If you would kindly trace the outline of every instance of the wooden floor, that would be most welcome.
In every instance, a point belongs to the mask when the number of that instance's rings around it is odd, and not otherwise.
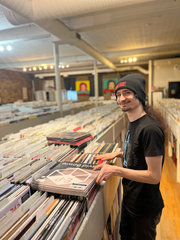
[[[180,183],[176,183],[176,168],[172,160],[172,158],[168,157],[167,150],[166,153],[164,165],[161,180],[161,185],[160,187],[163,198],[164,199],[165,207],[162,214],[161,220],[157,228],[157,235],[156,240],[180,240]]]

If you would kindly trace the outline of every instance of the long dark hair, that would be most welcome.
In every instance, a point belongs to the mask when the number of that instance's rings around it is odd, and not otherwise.
[[[170,137],[170,131],[167,121],[162,115],[158,109],[157,111],[157,109],[147,105],[143,106],[143,108],[147,115],[155,122],[156,122],[159,127],[163,130],[165,137],[165,143],[168,144],[168,141]]]

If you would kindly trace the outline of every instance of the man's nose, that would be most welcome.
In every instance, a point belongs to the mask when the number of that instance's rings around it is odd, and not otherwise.
[[[123,94],[121,94],[120,99],[119,98],[120,102],[125,100],[125,98]]]

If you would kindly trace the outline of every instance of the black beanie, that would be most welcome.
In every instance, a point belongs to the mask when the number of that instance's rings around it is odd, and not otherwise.
[[[136,97],[140,100],[143,105],[145,105],[146,94],[145,93],[145,79],[139,74],[129,74],[124,77],[120,79],[115,88],[115,97],[117,92],[120,89],[128,89],[135,93],[136,95]],[[117,97],[116,98],[117,100]]]

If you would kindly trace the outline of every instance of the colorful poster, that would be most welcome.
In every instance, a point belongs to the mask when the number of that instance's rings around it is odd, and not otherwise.
[[[106,78],[108,79],[103,79],[103,90],[104,92],[109,91],[114,92],[115,87],[118,81],[118,78]]]
[[[81,96],[86,95],[90,95],[90,81],[88,80],[79,80],[75,82],[75,85],[78,96],[83,95]]]

